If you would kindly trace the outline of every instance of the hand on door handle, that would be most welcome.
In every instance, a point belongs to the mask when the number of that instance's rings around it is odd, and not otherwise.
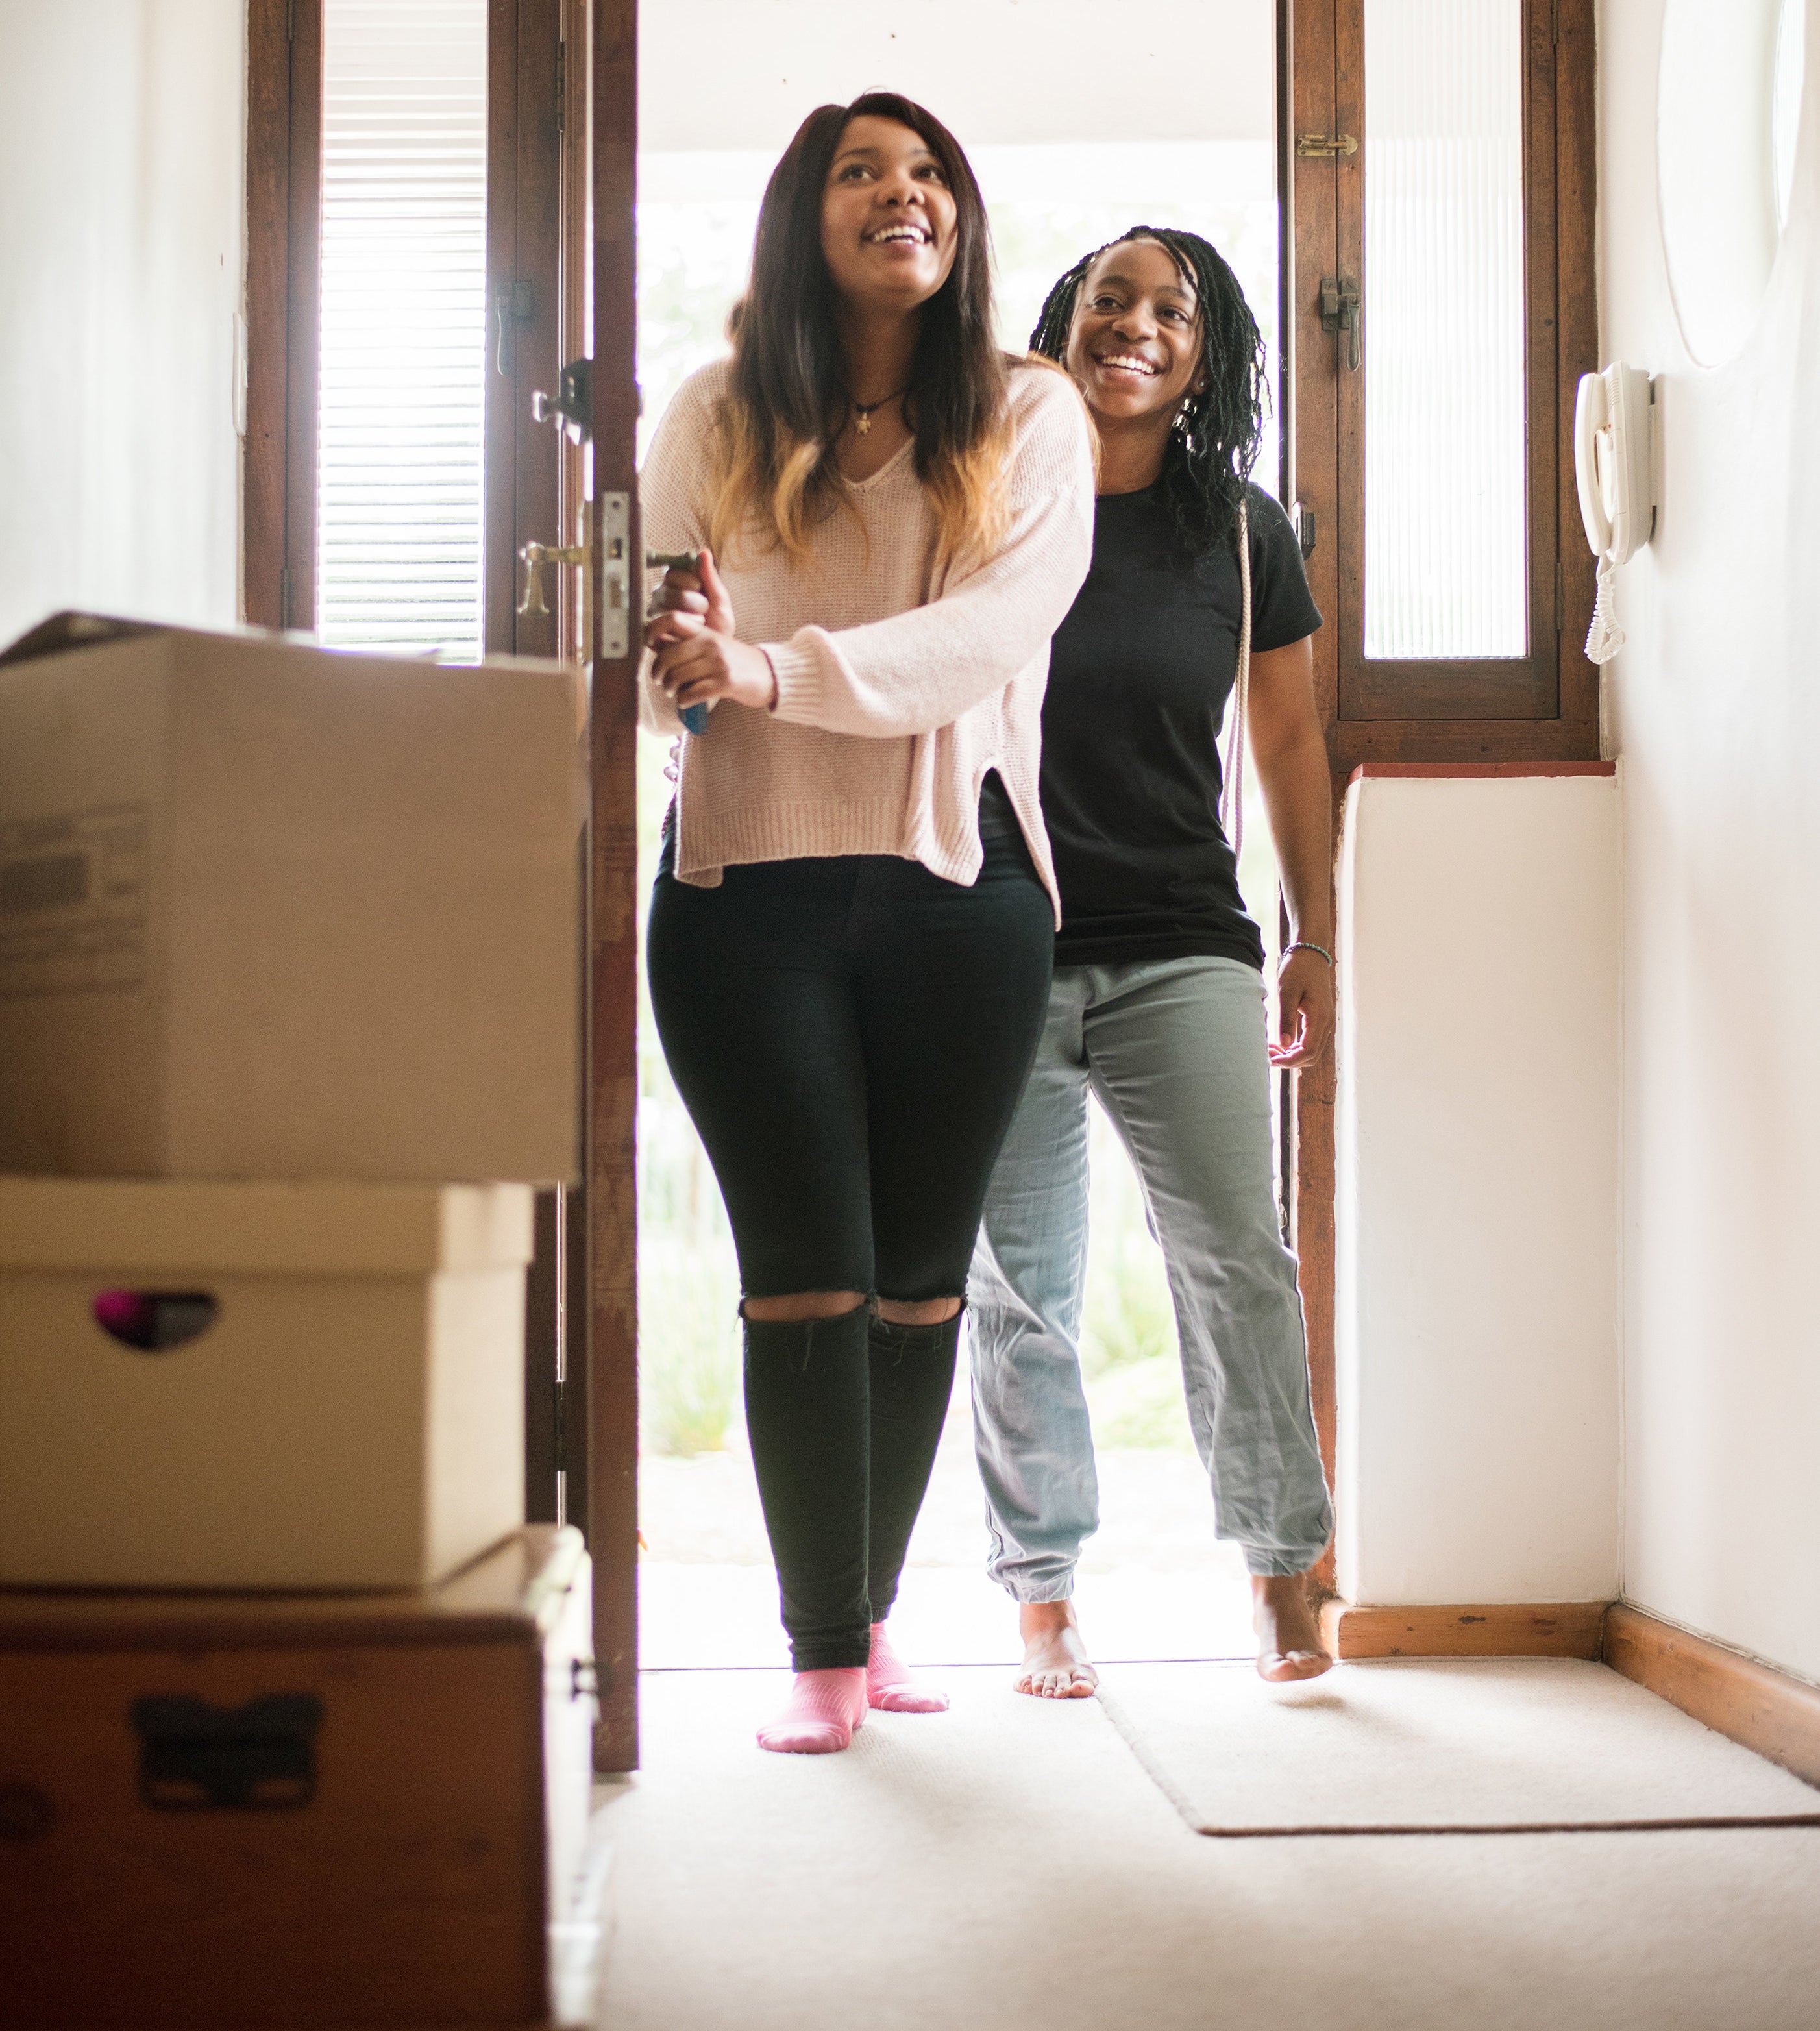
[[[585,562],[589,553],[586,544],[564,546],[548,546],[533,540],[521,546],[518,554],[526,566],[525,593],[516,611],[522,617],[546,617],[550,610],[543,598],[542,571],[546,565],[580,565]]]

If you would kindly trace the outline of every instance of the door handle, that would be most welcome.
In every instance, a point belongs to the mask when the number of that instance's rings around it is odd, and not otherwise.
[[[1339,336],[1343,331],[1346,336],[1346,364],[1348,371],[1357,372],[1361,364],[1359,341],[1361,297],[1359,285],[1356,278],[1341,274],[1323,277],[1320,281],[1318,304],[1322,329],[1335,335],[1337,352]]]
[[[518,553],[526,567],[525,593],[516,611],[522,617],[546,617],[550,611],[543,597],[543,572],[548,565],[584,565],[589,555],[587,545],[551,546],[531,540],[521,546]]]
[[[531,322],[535,316],[535,287],[531,282],[521,281],[501,287],[495,291],[494,300],[497,323],[496,370],[502,377],[512,372],[511,326]]]

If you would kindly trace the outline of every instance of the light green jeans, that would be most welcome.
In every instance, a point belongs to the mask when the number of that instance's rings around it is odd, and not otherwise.
[[[1274,1196],[1262,983],[1257,970],[1230,958],[1196,957],[1116,966],[1057,967],[1038,1057],[992,1179],[968,1286],[975,1436],[993,1541],[987,1571],[1021,1602],[1066,1599],[1082,1542],[1098,1526],[1098,1484],[1078,1350],[1088,1239],[1088,1090],[1098,1097],[1131,1153],[1165,1260],[1177,1319],[1191,1431],[1211,1485],[1217,1535],[1240,1543],[1252,1574],[1294,1574],[1318,1560],[1332,1531],[1332,1511],[1313,1424],[1296,1261],[1281,1240]]]

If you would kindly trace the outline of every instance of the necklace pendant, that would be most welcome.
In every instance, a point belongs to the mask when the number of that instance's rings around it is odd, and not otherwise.
[[[856,435],[863,436],[868,434],[871,427],[870,412],[860,409],[857,413],[855,427]]]

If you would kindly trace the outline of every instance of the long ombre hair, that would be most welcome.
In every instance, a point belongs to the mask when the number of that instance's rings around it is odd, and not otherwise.
[[[870,114],[897,121],[917,132],[941,164],[956,206],[957,252],[944,285],[926,304],[902,414],[915,439],[915,471],[932,498],[937,526],[937,567],[993,549],[1005,528],[1006,468],[1012,436],[1006,360],[994,337],[989,223],[976,179],[957,140],[930,112],[897,94],[870,91],[845,106],[824,105],[806,117],[770,177],[760,209],[748,290],[729,319],[733,350],[730,386],[721,405],[707,515],[710,541],[718,553],[752,535],[802,564],[810,559],[813,525],[849,498],[834,453],[848,411],[835,315],[836,292],[821,245],[823,192],[841,134],[852,119]]]

